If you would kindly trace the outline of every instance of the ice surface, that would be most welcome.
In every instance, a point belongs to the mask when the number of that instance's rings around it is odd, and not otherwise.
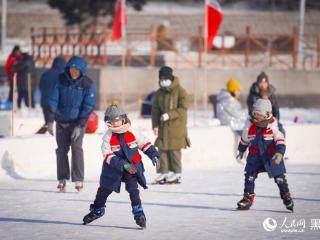
[[[241,197],[243,186],[243,179],[242,166],[238,166],[216,170],[200,170],[196,171],[187,168],[184,172],[182,185],[150,185],[148,190],[142,190],[141,195],[145,212],[147,217],[147,230],[139,230],[135,224],[131,212],[129,197],[123,186],[121,194],[112,194],[108,200],[106,215],[87,226],[81,225],[83,216],[88,212],[89,205],[94,198],[98,185],[97,178],[88,180],[82,193],[75,193],[74,184],[68,183],[68,193],[57,193],[55,187],[57,182],[53,179],[33,180],[4,180],[0,182],[0,239],[12,240],[29,239],[81,239],[158,239],[239,239],[319,239],[320,230],[310,230],[311,220],[320,218],[320,194],[318,186],[320,178],[320,166],[293,166],[289,167],[288,179],[290,188],[295,201],[295,213],[291,214],[283,206],[276,186],[272,179],[268,179],[266,174],[261,174],[256,181],[256,202],[251,210],[242,212],[235,210],[236,203]],[[305,220],[304,233],[289,233],[281,232],[281,226],[286,217],[287,226],[293,220],[299,221]],[[278,227],[272,232],[265,231],[262,225],[263,221],[270,216],[278,222]],[[153,169],[148,169],[147,177],[149,181],[155,176]]]

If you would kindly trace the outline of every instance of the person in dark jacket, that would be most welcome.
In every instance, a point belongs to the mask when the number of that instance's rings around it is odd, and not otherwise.
[[[237,157],[240,161],[243,157],[245,152],[249,147],[249,153],[246,159],[244,193],[243,197],[237,204],[239,210],[249,210],[253,203],[255,198],[254,189],[255,191],[255,180],[260,172],[267,172],[270,178],[273,178],[279,189],[281,197],[286,208],[293,212],[294,204],[289,189],[285,174],[286,170],[283,158],[286,150],[285,139],[284,135],[278,129],[277,119],[272,116],[272,109],[271,102],[267,99],[258,99],[254,104],[252,109],[251,118],[247,121],[246,126],[242,134],[241,140],[238,147],[239,153]]]
[[[35,106],[34,98],[35,80],[35,65],[31,55],[27,54],[28,53],[23,53],[21,61],[16,62],[13,67],[14,70],[17,74],[18,81],[17,85],[18,95],[18,108],[21,108],[21,104],[23,100],[27,106],[29,107],[31,103],[31,106],[33,109]],[[30,91],[31,97],[31,102],[30,104],[29,101],[29,91]],[[29,77],[30,79],[30,89],[29,88]]]
[[[65,67],[66,63],[64,59],[60,57],[56,57],[53,62],[51,68],[43,73],[40,79],[39,86],[39,87],[41,94],[41,101],[40,103],[43,111],[45,122],[46,124],[48,121],[47,115],[48,113],[49,105],[49,101],[53,87],[58,78],[59,74],[63,72]]]
[[[82,58],[75,56],[70,59],[65,68],[64,72],[58,75],[58,79],[56,80],[52,90],[48,104],[48,118],[47,129],[49,133],[53,135],[53,121],[56,120],[56,139],[58,147],[56,151],[57,157],[57,176],[59,183],[57,188],[61,191],[65,191],[66,184],[66,180],[70,178],[70,171],[68,157],[69,148],[71,147],[72,153],[71,176],[72,182],[75,182],[75,188],[79,191],[83,190],[84,170],[84,164],[82,144],[87,120],[89,116],[94,109],[96,101],[96,88],[94,83],[87,75],[87,64]]]
[[[272,114],[278,121],[279,126],[278,126],[280,131],[285,135],[285,131],[281,123],[280,122],[280,114],[279,107],[276,96],[275,95],[276,88],[271,84],[270,84],[268,75],[264,72],[261,72],[257,77],[257,79],[255,83],[253,83],[250,89],[250,92],[247,99],[248,112],[250,116],[253,117],[250,115],[252,112],[253,105],[257,100],[258,99],[269,99],[272,105]]]
[[[130,131],[131,123],[127,115],[121,106],[114,100],[113,103],[107,108],[104,119],[108,127],[108,130],[103,137],[102,152],[104,161],[100,178],[100,185],[98,189],[94,203],[90,205],[90,213],[85,216],[83,220],[84,224],[87,224],[104,215],[105,211],[105,203],[113,191],[119,193],[120,191],[121,182],[125,182],[126,188],[130,196],[132,211],[136,223],[144,229],[146,226],[146,220],[141,203],[141,200],[139,194],[138,184],[142,186],[145,190],[147,188],[144,173],[144,168],[141,154],[140,156],[139,150],[141,151],[149,157],[154,165],[159,164],[159,157],[160,155],[154,146],[140,133],[136,133],[131,130]]]

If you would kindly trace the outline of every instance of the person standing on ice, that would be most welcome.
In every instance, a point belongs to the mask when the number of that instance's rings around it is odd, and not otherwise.
[[[8,98],[8,102],[9,101],[13,103],[13,80],[15,71],[14,69],[14,65],[21,61],[22,57],[22,52],[19,45],[15,45],[10,55],[8,56],[5,67],[6,72],[9,82],[10,86],[10,90]],[[18,85],[18,82],[17,83]]]
[[[58,79],[59,74],[63,72],[66,65],[66,63],[64,59],[60,57],[56,57],[53,61],[52,66],[49,70],[45,71],[41,76],[39,83],[39,87],[41,94],[41,105],[43,112],[45,123],[44,129],[46,126],[48,122],[48,118],[47,118],[49,106],[49,101],[53,87]]]
[[[34,94],[35,86],[35,64],[33,60],[32,56],[27,53],[23,53],[22,56],[21,60],[15,64],[14,64],[13,68],[16,73],[17,73],[17,77],[19,81],[19,84],[17,85],[18,95],[18,101],[17,105],[19,109],[21,108],[21,104],[23,100],[24,101],[27,107],[32,106],[30,107],[35,108]],[[29,103],[29,93],[31,97],[31,103]],[[31,89],[29,89],[29,76],[30,78],[30,85]]]
[[[287,180],[285,175],[286,171],[285,165],[283,159],[286,148],[284,135],[278,129],[277,119],[272,116],[272,107],[271,102],[267,99],[258,99],[254,104],[252,108],[251,118],[247,121],[246,126],[242,134],[241,140],[238,147],[239,153],[237,157],[240,161],[242,159],[247,148],[249,147],[249,153],[246,160],[245,173],[244,194],[242,199],[237,204],[239,210],[249,210],[253,203],[255,198],[254,188],[255,190],[255,180],[260,172],[267,172],[270,178],[273,178],[279,189],[281,198],[287,209],[293,212],[294,205],[288,186]]]
[[[174,76],[171,68],[167,66],[162,66],[159,71],[159,83],[160,87],[156,92],[153,98],[152,111],[152,128],[157,138],[155,144],[160,149],[160,168],[157,170],[159,174],[155,180],[156,183],[164,184],[165,183],[179,183],[181,178],[181,173],[182,169],[181,164],[181,149],[190,146],[190,141],[187,132],[187,125],[188,95],[185,89],[180,86],[178,77]],[[173,172],[173,175],[168,175],[169,171]]]
[[[71,175],[72,182],[75,182],[75,188],[79,191],[83,190],[84,170],[84,161],[82,145],[86,123],[90,114],[94,109],[96,101],[96,87],[92,80],[86,75],[87,71],[87,64],[84,59],[74,55],[68,62],[63,73],[59,74],[51,93],[51,94],[48,104],[48,118],[47,129],[50,134],[53,135],[53,121],[56,120],[56,139],[58,147],[56,150],[57,160],[57,176],[59,183],[57,187],[60,191],[65,191],[66,185],[66,180],[70,179],[70,171],[68,157],[69,148],[71,147],[72,154]]]
[[[247,100],[248,111],[249,115],[253,113],[252,112],[253,105],[257,100],[258,99],[269,99],[272,105],[272,114],[278,121],[278,126],[280,131],[285,135],[285,131],[281,123],[280,122],[280,114],[279,107],[276,96],[275,95],[276,88],[272,85],[270,84],[268,75],[264,72],[261,72],[257,77],[257,78],[256,82],[252,84]]]
[[[115,101],[106,109],[104,121],[106,122],[108,129],[103,138],[102,148],[103,162],[102,172],[100,178],[100,185],[98,189],[94,203],[90,205],[90,213],[83,218],[84,225],[89,223],[103,216],[105,212],[105,206],[107,199],[113,191],[118,193],[120,192],[121,182],[125,182],[126,188],[130,197],[133,215],[137,225],[143,228],[146,228],[146,218],[143,210],[139,193],[138,184],[145,189],[147,188],[144,173],[144,168],[141,154],[140,156],[139,150],[148,156],[152,161],[153,165],[159,165],[159,154],[155,147],[141,134],[130,131],[131,123],[127,115],[121,106]]]
[[[220,121],[221,125],[230,126],[230,127],[234,134],[234,147],[235,157],[237,154],[237,148],[239,140],[239,135],[240,137],[247,117],[246,112],[242,109],[241,104],[239,100],[240,98],[240,94],[241,86],[239,82],[233,78],[230,78],[227,83],[226,89],[221,90],[217,97],[217,102],[216,109],[217,117]]]

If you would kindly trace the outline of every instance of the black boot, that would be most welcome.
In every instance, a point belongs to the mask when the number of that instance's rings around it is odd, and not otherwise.
[[[241,210],[249,210],[253,203],[255,198],[255,194],[245,193],[244,193],[243,197],[237,204],[238,208],[236,209]]]
[[[101,217],[105,214],[105,207],[96,208],[92,203],[90,206],[90,213],[86,215],[83,219],[83,225],[84,225],[88,224],[97,219]]]
[[[286,208],[292,212],[294,212],[294,203],[292,198],[290,192],[283,194],[281,194],[282,201],[283,199],[283,204],[284,204]]]
[[[135,220],[137,225],[143,228],[146,228],[146,219],[145,215],[143,211],[143,208],[140,206],[134,206],[132,212],[134,216],[134,220]]]

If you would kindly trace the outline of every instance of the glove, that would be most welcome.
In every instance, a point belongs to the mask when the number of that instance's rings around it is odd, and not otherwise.
[[[77,141],[81,134],[82,128],[80,127],[75,127],[72,133],[71,137],[72,141],[75,141],[73,142]]]
[[[279,165],[281,162],[283,158],[283,154],[277,152],[277,154],[276,152],[272,158],[272,160],[274,160],[276,165]]]
[[[153,166],[157,166],[161,163],[160,162],[158,157],[154,157],[151,159]]]
[[[161,115],[160,121],[166,122],[165,121],[169,120],[169,116],[168,113],[165,113]]]
[[[156,166],[157,173],[160,169],[160,161],[158,157],[154,157],[151,159],[154,166]]]
[[[52,135],[54,135],[53,132],[53,123],[46,123],[46,125],[45,126],[50,135],[54,136]]]
[[[128,163],[124,163],[123,168],[125,170],[131,174],[136,174],[137,172],[137,168],[132,164]]]
[[[244,156],[244,152],[241,152],[239,151],[236,157],[238,163],[239,162],[241,164],[243,164],[242,160]]]

